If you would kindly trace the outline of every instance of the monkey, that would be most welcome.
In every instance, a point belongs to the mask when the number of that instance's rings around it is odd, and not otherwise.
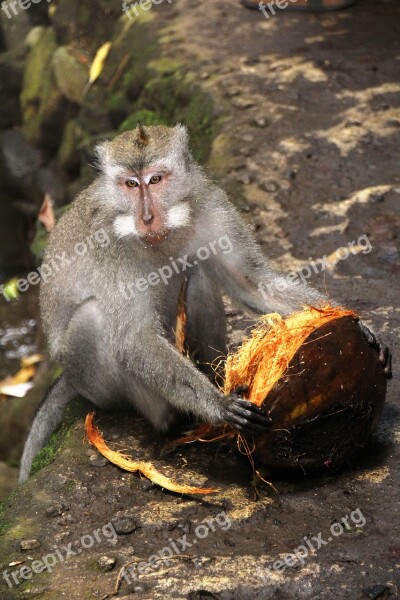
[[[224,191],[211,180],[192,157],[186,126],[138,126],[96,147],[99,172],[93,183],[79,194],[62,216],[51,234],[43,264],[58,264],[50,276],[43,277],[40,286],[40,314],[51,357],[63,367],[63,373],[49,389],[37,412],[24,448],[20,471],[20,483],[28,478],[33,459],[62,420],[64,408],[75,396],[81,396],[100,409],[134,410],[146,418],[157,432],[166,433],[182,418],[188,417],[212,424],[227,423],[248,434],[258,434],[272,425],[264,411],[244,398],[243,387],[224,397],[213,379],[210,365],[227,353],[227,332],[223,299],[224,293],[240,306],[256,315],[272,311],[285,315],[309,305],[318,306],[324,302],[323,296],[307,284],[293,281],[274,269],[255,241],[248,225],[244,222]],[[186,287],[187,330],[186,341],[189,353],[195,357],[196,364],[176,350],[174,343],[178,299],[184,283]],[[368,330],[364,330],[369,342],[376,347],[387,376],[391,376],[389,350]],[[104,232],[108,245],[92,243],[86,255],[81,250],[82,241],[96,238],[96,232]],[[270,285],[260,292],[260,285],[274,283],[273,294]]]

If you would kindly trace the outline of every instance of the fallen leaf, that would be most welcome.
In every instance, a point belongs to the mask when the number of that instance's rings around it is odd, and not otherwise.
[[[19,371],[14,376],[10,376],[0,382],[0,395],[21,398],[25,397],[29,390],[33,387],[33,383],[30,381],[35,376],[36,372],[35,366],[29,366],[23,368]]]
[[[40,209],[38,214],[38,218],[39,222],[43,224],[47,232],[51,232],[54,228],[56,224],[56,219],[54,211],[54,203],[50,195],[48,192],[45,196],[43,203]]]
[[[23,357],[21,360],[21,367],[23,368],[30,367],[39,363],[46,359],[43,355],[37,353],[27,357]]]
[[[24,398],[27,394],[32,388],[34,384],[30,382],[31,383],[25,383],[12,385],[8,385],[4,384],[5,385],[0,386],[0,395],[5,396],[16,398]]]

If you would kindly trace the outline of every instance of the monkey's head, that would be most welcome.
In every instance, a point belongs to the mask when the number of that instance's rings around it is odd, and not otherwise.
[[[185,127],[181,125],[171,128],[164,126],[143,127],[140,123],[135,130],[123,133],[112,141],[100,144],[97,148],[102,174],[100,180],[105,187],[103,197],[114,217],[113,227],[118,237],[135,236],[145,242],[152,244],[160,243],[172,234],[174,230],[183,228],[189,225],[191,220],[191,207],[188,201],[191,194],[191,183],[190,170],[195,167],[188,145],[188,135]]]

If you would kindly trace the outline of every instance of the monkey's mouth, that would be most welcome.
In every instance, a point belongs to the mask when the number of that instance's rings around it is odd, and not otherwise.
[[[142,240],[152,245],[156,245],[166,240],[168,236],[168,232],[169,231],[165,230],[161,232],[149,232],[142,236]]]

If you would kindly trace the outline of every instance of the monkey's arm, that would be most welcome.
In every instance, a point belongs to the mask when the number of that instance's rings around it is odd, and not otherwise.
[[[306,305],[317,306],[326,303],[325,297],[316,290],[301,281],[294,273],[286,275],[277,271],[272,267],[255,242],[250,232],[236,211],[226,200],[219,214],[215,212],[213,216],[213,224],[210,223],[210,229],[217,240],[225,236],[229,237],[231,251],[217,253],[211,266],[215,276],[230,297],[254,312],[263,314],[270,311],[286,314],[302,309]],[[377,350],[381,364],[387,377],[392,378],[391,366],[392,358],[390,351],[384,343],[360,321],[360,327],[369,344]]]
[[[224,396],[218,392],[217,388],[186,358],[179,354],[175,349],[164,337],[153,331],[141,336],[140,343],[135,342],[122,357],[132,374],[141,379],[149,390],[162,397],[170,404],[182,413],[191,413],[204,422],[215,424],[223,422],[228,422],[236,428],[249,433],[259,433],[269,427],[269,422],[261,408],[240,397],[240,390],[235,394]],[[154,350],[143,354],[143,347]]]
[[[310,287],[292,274],[281,273],[273,268],[254,240],[247,226],[242,221],[236,210],[226,202],[220,210],[214,212],[210,226],[210,230],[214,240],[229,239],[230,247],[225,251],[218,251],[210,260],[210,267],[216,280],[233,300],[238,302],[254,312],[264,314],[271,311],[286,314],[302,309],[306,305],[320,305],[324,303],[324,298],[318,291]]]

